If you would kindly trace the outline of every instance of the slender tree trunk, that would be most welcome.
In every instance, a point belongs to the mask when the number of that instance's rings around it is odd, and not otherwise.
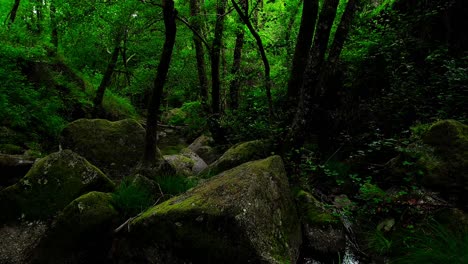
[[[229,103],[229,107],[231,110],[235,110],[238,108],[239,102],[240,79],[239,73],[241,64],[242,50],[244,42],[244,31],[240,28],[236,34],[236,40],[234,52],[233,64],[231,69],[231,73],[233,78],[230,84],[229,95],[230,100]]]
[[[19,9],[20,1],[21,0],[15,0],[14,4],[9,14],[9,19],[8,26],[10,27],[14,22],[16,18],[18,9]]]
[[[58,50],[58,42],[59,44],[58,33],[57,22],[56,13],[56,9],[54,0],[52,0],[50,6],[50,10],[51,30],[51,41],[56,53]]]
[[[288,100],[292,102],[296,101],[299,96],[300,89],[302,85],[304,73],[309,55],[309,51],[312,44],[313,35],[316,23],[318,11],[318,0],[305,0],[303,6],[301,22],[296,44],[292,65],[290,78],[288,84]]]
[[[121,33],[119,32],[115,39],[114,48],[110,59],[103,77],[99,86],[97,90],[96,95],[93,101],[94,105],[94,115],[98,115],[102,109],[102,104],[104,96],[106,89],[110,86],[113,74],[116,66],[119,55],[121,38]]]
[[[229,103],[229,108],[233,110],[237,110],[239,103],[240,79],[239,75],[241,64],[242,51],[244,43],[244,38],[245,34],[243,29],[239,28],[237,31],[234,52],[233,64],[231,70],[231,74],[233,75],[233,79],[230,84],[229,97],[230,98]],[[240,4],[244,13],[248,14],[248,4],[246,0],[240,0]]]
[[[264,83],[266,91],[266,95],[268,103],[270,122],[274,114],[271,92],[271,84],[270,69],[270,65],[267,57],[265,51],[262,41],[259,35],[255,30],[248,16],[248,12],[246,13],[243,12],[235,0],[231,0],[234,7],[244,23],[248,28],[250,32],[255,39],[261,56],[262,61],[264,65]]]
[[[319,80],[315,88],[316,94],[320,97],[325,93],[327,100],[320,100],[321,105],[336,105],[330,100],[338,100],[337,95],[338,91],[325,87],[327,82],[330,77],[334,75],[338,62],[342,50],[346,39],[350,30],[356,9],[360,4],[360,0],[349,0],[346,7],[336,31],[335,37],[329,51],[327,62],[325,64],[319,75]]]
[[[224,23],[226,4],[227,0],[219,0],[217,8],[217,19],[215,24],[214,39],[212,44],[211,59],[211,66],[212,88],[212,111],[213,115],[219,115],[220,111],[220,60],[222,44],[222,40],[224,28]]]
[[[293,49],[293,43],[290,43],[291,35],[295,23],[296,17],[299,12],[301,6],[304,1],[303,0],[299,0],[294,8],[291,13],[290,16],[286,29],[284,41],[284,46],[288,55],[288,61],[287,59],[288,62],[290,58],[289,51]],[[315,0],[308,0],[309,3]]]
[[[205,54],[203,44],[200,38],[194,32],[193,39],[195,47],[197,64],[197,69],[200,86],[200,94],[202,106],[205,112],[208,112],[208,93],[209,85],[206,70],[205,58]],[[203,25],[200,17],[200,4],[199,0],[190,0],[191,15],[193,19],[192,25],[194,30],[198,32],[198,34],[203,35]]]
[[[157,74],[154,83],[153,91],[149,101],[148,109],[144,156],[143,157],[143,164],[148,165],[148,166],[156,163],[162,158],[161,155],[157,149],[157,123],[160,115],[159,110],[163,95],[163,90],[170,64],[176,36],[176,24],[175,20],[178,12],[174,8],[174,0],[162,0],[164,24],[165,26],[165,40],[161,56],[157,70]]]
[[[308,63],[305,70],[298,108],[291,127],[282,145],[283,152],[296,148],[301,147],[305,141],[307,133],[310,133],[312,121],[314,123],[314,115],[316,115],[319,110],[317,106],[318,100],[316,92],[316,87],[319,80],[319,72],[324,62],[325,55],[332,25],[335,18],[339,0],[325,0],[323,4],[317,24],[316,31],[314,38],[314,44],[309,54]]]
[[[214,38],[212,44],[210,55],[211,67],[212,88],[211,99],[212,97],[211,108],[212,114],[209,120],[209,127],[213,137],[214,141],[220,144],[224,143],[225,140],[224,135],[219,122],[220,116],[220,67],[222,40],[224,28],[224,22],[227,0],[219,0],[217,7],[217,19],[215,25]]]
[[[128,68],[128,63],[129,59],[127,55],[128,45],[128,29],[126,28],[125,27],[123,41],[123,46],[121,50],[122,60],[122,61],[124,68],[124,73],[127,87],[131,85],[131,76],[130,72]]]

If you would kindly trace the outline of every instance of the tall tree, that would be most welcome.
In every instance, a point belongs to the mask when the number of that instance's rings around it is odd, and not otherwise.
[[[222,144],[225,140],[225,137],[220,125],[220,91],[221,87],[220,74],[221,50],[222,46],[222,41],[224,29],[224,22],[226,14],[226,10],[227,0],[218,0],[216,10],[216,19],[214,31],[214,38],[211,47],[210,55],[211,69],[211,80],[212,84],[211,95],[211,111],[212,115],[209,119],[209,128],[213,136],[214,141]]]
[[[20,4],[20,0],[15,0],[15,1],[11,10],[8,15],[9,19],[8,26],[11,26],[14,22],[16,18],[18,9],[19,9]]]
[[[96,95],[93,101],[94,105],[94,110],[95,116],[101,111],[104,94],[106,90],[111,84],[112,76],[116,67],[116,66],[120,51],[120,45],[122,38],[123,33],[120,29],[116,34],[114,41],[114,47],[105,72],[96,93]]]
[[[211,60],[212,96],[212,114],[216,116],[220,114],[220,84],[221,86],[220,77],[220,58],[222,45],[222,41],[224,29],[224,22],[226,14],[225,15],[226,10],[227,0],[218,0],[216,8],[216,19],[214,33],[214,37],[212,45],[210,54]]]
[[[303,7],[300,27],[299,32],[297,38],[295,50],[292,62],[291,73],[288,84],[288,99],[292,102],[296,101],[299,96],[299,92],[303,81],[304,71],[306,67],[310,49],[312,42],[318,11],[318,0],[303,1]]]
[[[244,12],[240,7],[235,0],[231,0],[234,7],[239,15],[241,19],[247,27],[252,35],[256,41],[261,58],[264,65],[264,83],[268,102],[269,116],[271,121],[274,113],[273,110],[273,106],[271,92],[271,86],[272,86],[271,82],[270,71],[271,71],[270,66],[268,59],[266,55],[265,49],[261,38],[257,31],[254,28],[249,18],[248,12]],[[244,0],[246,1],[248,7],[248,0]]]
[[[338,0],[325,0],[316,26],[313,45],[309,54],[308,61],[304,74],[299,103],[294,120],[283,145],[283,151],[299,147],[303,144],[306,139],[306,133],[310,133],[313,123],[319,121],[324,118],[320,108],[320,101],[323,89],[329,75],[328,71],[334,69],[345,39],[349,31],[350,26],[355,9],[356,1],[352,0],[348,1],[342,19],[339,24],[337,33],[330,49],[328,60],[325,60],[332,26],[336,15],[338,4]]]
[[[243,28],[238,28],[236,32],[236,38],[233,59],[233,64],[231,70],[231,74],[234,76],[230,84],[229,91],[229,107],[233,110],[237,109],[239,104],[240,77],[239,74],[241,66],[242,51],[244,43],[244,38],[245,34]],[[248,4],[247,0],[241,0],[240,5],[244,13],[248,13]]]
[[[165,39],[161,56],[158,67],[153,89],[148,106],[147,123],[145,141],[145,147],[143,159],[143,164],[149,166],[156,163],[162,159],[161,155],[157,148],[157,125],[160,114],[159,112],[163,95],[163,88],[165,83],[171,60],[177,31],[176,24],[177,11],[174,9],[174,0],[162,0],[163,13],[163,17],[165,28]]]
[[[205,58],[205,54],[202,39],[201,41],[200,36],[203,36],[203,23],[200,14],[201,10],[200,5],[200,0],[190,0],[190,8],[192,20],[192,27],[194,31],[193,35],[193,39],[196,53],[197,67],[198,76],[200,88],[200,92],[201,102],[205,112],[208,112],[208,93],[209,85],[206,70]]]

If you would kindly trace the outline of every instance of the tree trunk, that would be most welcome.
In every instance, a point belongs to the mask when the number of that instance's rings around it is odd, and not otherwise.
[[[290,78],[288,84],[288,100],[292,102],[296,101],[299,96],[300,89],[302,85],[304,73],[309,55],[309,51],[312,43],[313,35],[316,23],[318,11],[318,0],[310,0],[308,1],[304,1],[301,22],[296,44],[292,65]]]
[[[198,76],[200,84],[200,94],[202,106],[205,112],[208,112],[208,91],[209,87],[207,75],[206,70],[205,58],[205,54],[203,45],[202,41],[199,36],[194,33],[193,38],[196,53],[197,67]],[[199,0],[190,0],[191,15],[193,19],[192,24],[193,29],[201,35],[203,35],[203,26],[201,18],[199,17],[200,13],[200,4]]]
[[[233,64],[231,69],[231,73],[233,77],[233,79],[230,84],[229,97],[230,95],[229,105],[230,110],[237,110],[239,103],[240,79],[239,75],[241,64],[242,51],[244,43],[244,38],[245,34],[243,29],[239,28],[236,34],[236,40],[234,52]],[[240,3],[244,13],[248,13],[248,4],[246,0],[241,0]]]
[[[157,74],[154,83],[153,91],[149,101],[147,118],[147,122],[145,142],[145,147],[143,159],[143,164],[148,165],[148,166],[157,163],[162,158],[161,155],[157,149],[157,123],[160,115],[159,110],[163,95],[163,90],[170,64],[176,36],[176,24],[175,20],[178,12],[174,8],[174,0],[162,0],[164,24],[165,26],[165,40],[161,56],[157,70]]]
[[[211,66],[212,88],[212,115],[219,115],[220,111],[220,59],[222,44],[222,40],[224,28],[224,23],[226,4],[227,0],[220,0],[217,7],[217,19],[215,24],[214,39],[212,44],[211,59]]]
[[[227,0],[219,0],[217,7],[217,17],[215,25],[214,37],[211,48],[210,56],[211,68],[212,88],[211,99],[212,97],[211,106],[211,112],[212,114],[208,121],[209,128],[215,142],[219,144],[225,144],[225,138],[223,130],[220,125],[220,85],[221,87],[220,78],[220,66],[221,56],[222,40],[224,28],[224,22]]]
[[[121,50],[122,60],[122,61],[124,68],[124,73],[127,87],[131,85],[131,74],[128,68],[128,63],[129,59],[127,54],[128,48],[128,29],[126,28],[125,27],[123,41],[123,46]]]
[[[295,43],[291,43],[290,38],[291,40],[291,34],[293,31],[293,27],[294,27],[297,14],[298,14],[303,2],[303,0],[299,0],[296,5],[293,9],[290,14],[290,16],[286,29],[284,40],[284,46],[287,56],[286,62],[288,62],[291,60],[291,56],[289,52],[289,51],[294,49],[293,44]],[[312,0],[310,0],[306,2],[310,2]]]
[[[10,27],[14,22],[16,18],[18,9],[19,9],[20,1],[21,0],[15,0],[14,4],[9,14],[9,19],[8,26]]]
[[[324,62],[325,55],[332,25],[335,18],[339,0],[325,0],[320,14],[314,38],[314,44],[309,54],[308,63],[305,69],[298,108],[291,127],[282,145],[282,151],[285,152],[295,148],[300,148],[305,142],[307,134],[311,132],[311,123],[314,122],[314,115],[316,115],[319,110],[317,106],[318,100],[315,93],[317,84],[319,80],[319,72]]]
[[[121,33],[119,32],[115,39],[114,48],[106,70],[99,86],[97,90],[96,95],[93,101],[94,105],[94,115],[96,115],[101,112],[102,108],[102,104],[104,96],[105,90],[110,86],[112,78],[117,62],[119,56],[121,36]]]
[[[255,30],[248,16],[248,12],[244,13],[236,2],[235,0],[231,0],[234,7],[244,23],[248,28],[250,32],[255,39],[261,56],[262,61],[264,65],[264,83],[266,91],[266,95],[268,103],[270,122],[273,117],[274,113],[271,92],[271,88],[270,67],[269,62],[267,57],[265,51],[262,41],[259,35]]]
[[[329,51],[327,62],[319,75],[319,80],[317,84],[315,89],[319,97],[325,96],[325,99],[321,99],[320,102],[322,106],[331,106],[336,105],[337,95],[338,91],[335,89],[338,87],[332,87],[333,89],[325,87],[327,82],[330,77],[334,75],[337,64],[346,39],[350,30],[352,20],[353,20],[356,9],[360,4],[360,0],[349,0],[346,7],[336,31],[335,37]]]
[[[57,52],[58,50],[58,41],[59,43],[58,36],[58,32],[56,14],[56,9],[54,1],[51,1],[50,7],[50,11],[51,29],[51,42],[55,50],[53,51]]]

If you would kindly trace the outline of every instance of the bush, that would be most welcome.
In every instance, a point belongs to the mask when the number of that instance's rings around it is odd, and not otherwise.
[[[197,101],[192,102],[187,102],[183,104],[181,108],[172,110],[170,115],[167,121],[170,125],[187,125],[188,127],[186,133],[188,137],[195,137],[201,134],[206,128],[207,124],[207,120],[204,112],[202,108],[201,102]]]
[[[137,112],[131,103],[129,99],[118,95],[114,93],[108,89],[105,93],[103,100],[103,108],[106,114],[106,118],[113,120],[119,120],[129,118],[133,118],[137,116]]]
[[[404,256],[396,259],[394,263],[399,264],[427,263],[442,264],[448,263],[455,264],[463,264],[468,263],[468,230],[459,230],[455,232],[438,223],[434,222],[417,234],[411,234],[407,248],[404,249]]]
[[[153,198],[149,190],[133,182],[128,179],[124,179],[116,190],[113,195],[113,201],[116,207],[123,212],[125,216],[135,215],[143,211],[153,204]]]
[[[175,195],[177,195],[185,192],[191,188],[195,187],[197,183],[195,179],[190,179],[184,176],[174,175],[176,176],[159,176],[156,180],[164,194]]]

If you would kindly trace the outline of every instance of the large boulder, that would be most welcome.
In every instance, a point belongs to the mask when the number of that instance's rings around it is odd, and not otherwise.
[[[112,204],[112,195],[108,193],[96,192],[91,192],[77,198],[64,208],[64,209],[58,216],[53,226],[46,235],[42,239],[32,255],[32,263],[93,263],[106,263],[107,255],[112,243],[112,231],[116,227],[118,218],[118,213]]]
[[[5,220],[10,220],[22,216],[28,219],[45,219],[50,217],[61,210],[73,200],[81,195],[90,191],[97,190],[108,191],[113,190],[114,186],[113,182],[109,179],[98,169],[81,156],[69,150],[64,150],[50,155],[37,161],[28,173],[19,182],[0,191],[0,221]]]
[[[437,122],[432,125],[423,137],[423,142],[433,148],[429,150],[425,149],[421,154],[418,164],[422,166],[424,170],[422,180],[425,185],[438,190],[447,196],[457,200],[458,204],[468,207],[468,180],[468,126],[454,120],[443,120]]]
[[[336,258],[336,262],[338,262],[340,256],[344,255],[346,244],[346,240],[344,228],[339,217],[333,215],[331,211],[327,210],[325,204],[319,202],[316,198],[306,191],[299,191],[296,196],[299,215],[301,220],[304,240],[302,248],[303,256],[326,262]]]
[[[221,174],[182,195],[173,198],[148,210],[129,223],[128,231],[118,242],[114,254],[115,263],[296,263],[301,239],[299,222],[291,195],[283,163],[279,156],[273,156],[266,159],[246,163]]]
[[[237,144],[228,149],[222,156],[213,163],[209,165],[206,169],[201,172],[201,175],[208,177],[215,175],[239,165],[240,165],[246,162],[264,158],[270,156],[272,149],[271,144],[261,140],[255,140]]]
[[[219,150],[215,147],[213,147],[214,143],[214,141],[212,138],[205,135],[201,135],[201,136],[194,140],[188,147],[188,149],[189,149],[195,153],[200,157],[208,164],[210,164],[220,157],[221,153],[219,153]]]
[[[101,119],[79,119],[67,125],[62,132],[61,139],[61,144],[63,148],[70,149],[86,158],[92,163],[102,169],[109,177],[121,179],[123,177],[128,176],[131,171],[143,156],[145,141],[145,130],[136,120],[129,119],[113,122]]]
[[[164,158],[176,171],[177,174],[182,175],[188,176],[195,175],[199,173],[208,167],[205,161],[201,158],[194,152],[187,148],[184,148],[179,154],[175,155],[165,155]]]

